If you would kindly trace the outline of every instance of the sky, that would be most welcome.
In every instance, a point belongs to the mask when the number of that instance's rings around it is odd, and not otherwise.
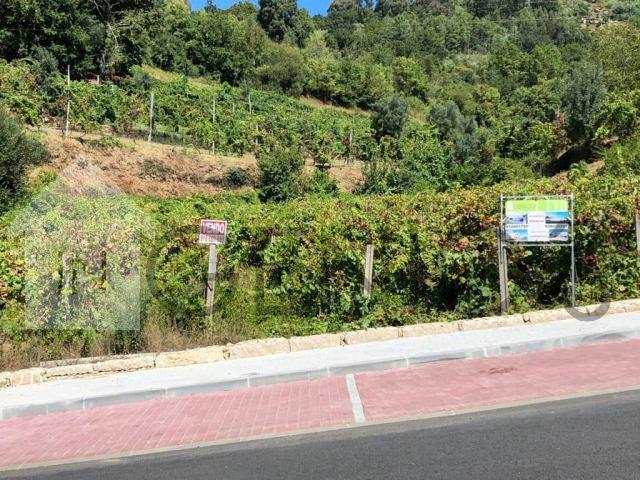
[[[320,14],[325,14],[331,1],[332,0],[299,0],[298,4],[300,8],[304,8],[308,9],[311,15]],[[238,2],[238,0],[215,0],[214,4],[220,8],[226,8],[231,5]],[[204,7],[206,4],[206,0],[189,0],[194,10]],[[257,3],[257,0],[253,0],[253,3]]]

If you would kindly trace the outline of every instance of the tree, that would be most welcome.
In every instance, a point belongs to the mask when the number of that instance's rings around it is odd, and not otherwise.
[[[377,0],[375,8],[375,12],[383,16],[395,16],[400,14],[408,10],[410,4],[405,0]]]
[[[81,76],[94,69],[99,51],[103,43],[104,33],[99,21],[92,14],[87,2],[80,0],[2,0],[0,4],[0,17],[3,21],[0,25],[0,57],[10,60],[27,56],[38,46],[44,46],[54,56],[61,68],[65,69],[68,64],[73,65],[72,74]]]
[[[611,93],[607,96],[594,120],[595,139],[602,142],[614,139],[625,139],[637,132],[640,125],[640,113],[638,107],[640,104],[640,91],[635,91],[628,95],[623,95],[615,93]]]
[[[31,139],[25,134],[17,123],[4,109],[0,109],[0,212],[16,201],[25,184],[27,167],[41,162],[45,157],[45,148],[39,143]]]
[[[399,138],[403,133],[407,123],[409,110],[408,105],[404,97],[397,95],[385,98],[374,106],[373,128],[378,139],[387,136]]]
[[[211,10],[206,12],[200,11],[192,14],[193,31],[190,36],[189,49],[189,56],[191,61],[202,68],[205,73],[216,76],[221,80],[236,85],[252,77],[254,70],[259,64],[268,41],[266,34],[254,18],[241,19],[224,11]]]
[[[394,81],[397,90],[405,95],[417,97],[426,101],[428,89],[428,78],[422,70],[417,62],[414,58],[399,57],[394,61],[393,68]]]
[[[257,76],[263,84],[269,87],[283,92],[293,96],[298,96],[302,94],[307,76],[303,56],[300,52],[300,50],[285,44],[273,44],[266,50],[264,64],[257,69]]]
[[[568,117],[568,124],[567,131],[571,139],[577,142],[590,141],[592,134],[593,121],[601,106],[606,96],[607,91],[604,81],[602,67],[588,63],[582,63],[577,65],[571,73],[566,85],[562,101],[563,109]]]
[[[436,126],[442,139],[453,140],[462,129],[465,122],[465,118],[456,103],[452,101],[440,104],[436,104],[432,107],[429,120]]]
[[[354,38],[355,26],[358,24],[363,24],[369,16],[373,15],[373,7],[371,1],[355,0],[333,0],[329,7],[327,16],[323,21],[323,28],[326,28],[333,40],[339,48],[346,48],[353,42]]]
[[[272,40],[279,42],[283,40],[288,31],[294,27],[296,18],[298,11],[296,0],[260,0],[259,4],[260,8],[258,15],[258,20],[265,31]]]
[[[596,32],[592,46],[592,56],[595,60],[603,65],[604,73],[607,83],[611,88],[622,92],[640,88],[640,28],[627,24],[606,26]]]

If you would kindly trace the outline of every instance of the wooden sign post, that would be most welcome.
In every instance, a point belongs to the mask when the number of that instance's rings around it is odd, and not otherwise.
[[[225,244],[227,237],[227,221],[215,220],[201,220],[199,243],[209,245],[209,258],[207,280],[206,299],[207,311],[209,316],[213,315],[215,308],[215,285],[217,273],[217,246]]]
[[[206,303],[208,315],[212,317],[214,310],[215,286],[216,277],[217,273],[217,245],[211,244],[209,247],[209,259],[207,281]]]
[[[639,254],[640,252],[640,211],[636,213],[636,232],[637,246],[637,250]]]

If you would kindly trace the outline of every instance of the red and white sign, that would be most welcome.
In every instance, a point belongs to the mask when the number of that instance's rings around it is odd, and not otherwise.
[[[213,220],[202,220],[201,223],[200,230],[199,243],[212,245],[222,245],[226,243],[227,233],[227,221]]]

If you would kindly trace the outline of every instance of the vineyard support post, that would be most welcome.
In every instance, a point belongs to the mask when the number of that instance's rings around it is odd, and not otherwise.
[[[371,298],[373,281],[373,273],[374,251],[375,251],[374,246],[370,244],[371,245],[367,245],[366,250],[365,267],[363,289],[363,294],[365,298]]]
[[[151,144],[152,138],[153,129],[154,117],[154,111],[155,97],[154,92],[151,92],[150,102],[149,119],[149,129],[147,142]]]
[[[68,253],[64,253],[62,256],[62,266],[63,288],[63,303],[68,312],[70,308],[70,295],[73,284],[73,270],[72,255]]]
[[[65,139],[69,135],[70,121],[70,113],[71,91],[70,70],[70,66],[68,63],[67,74],[67,97],[65,125],[64,135]]]
[[[355,119],[353,116],[352,121],[352,123],[350,128],[349,139],[349,148],[348,163],[351,164],[352,160],[353,141],[354,127],[354,123]]]

